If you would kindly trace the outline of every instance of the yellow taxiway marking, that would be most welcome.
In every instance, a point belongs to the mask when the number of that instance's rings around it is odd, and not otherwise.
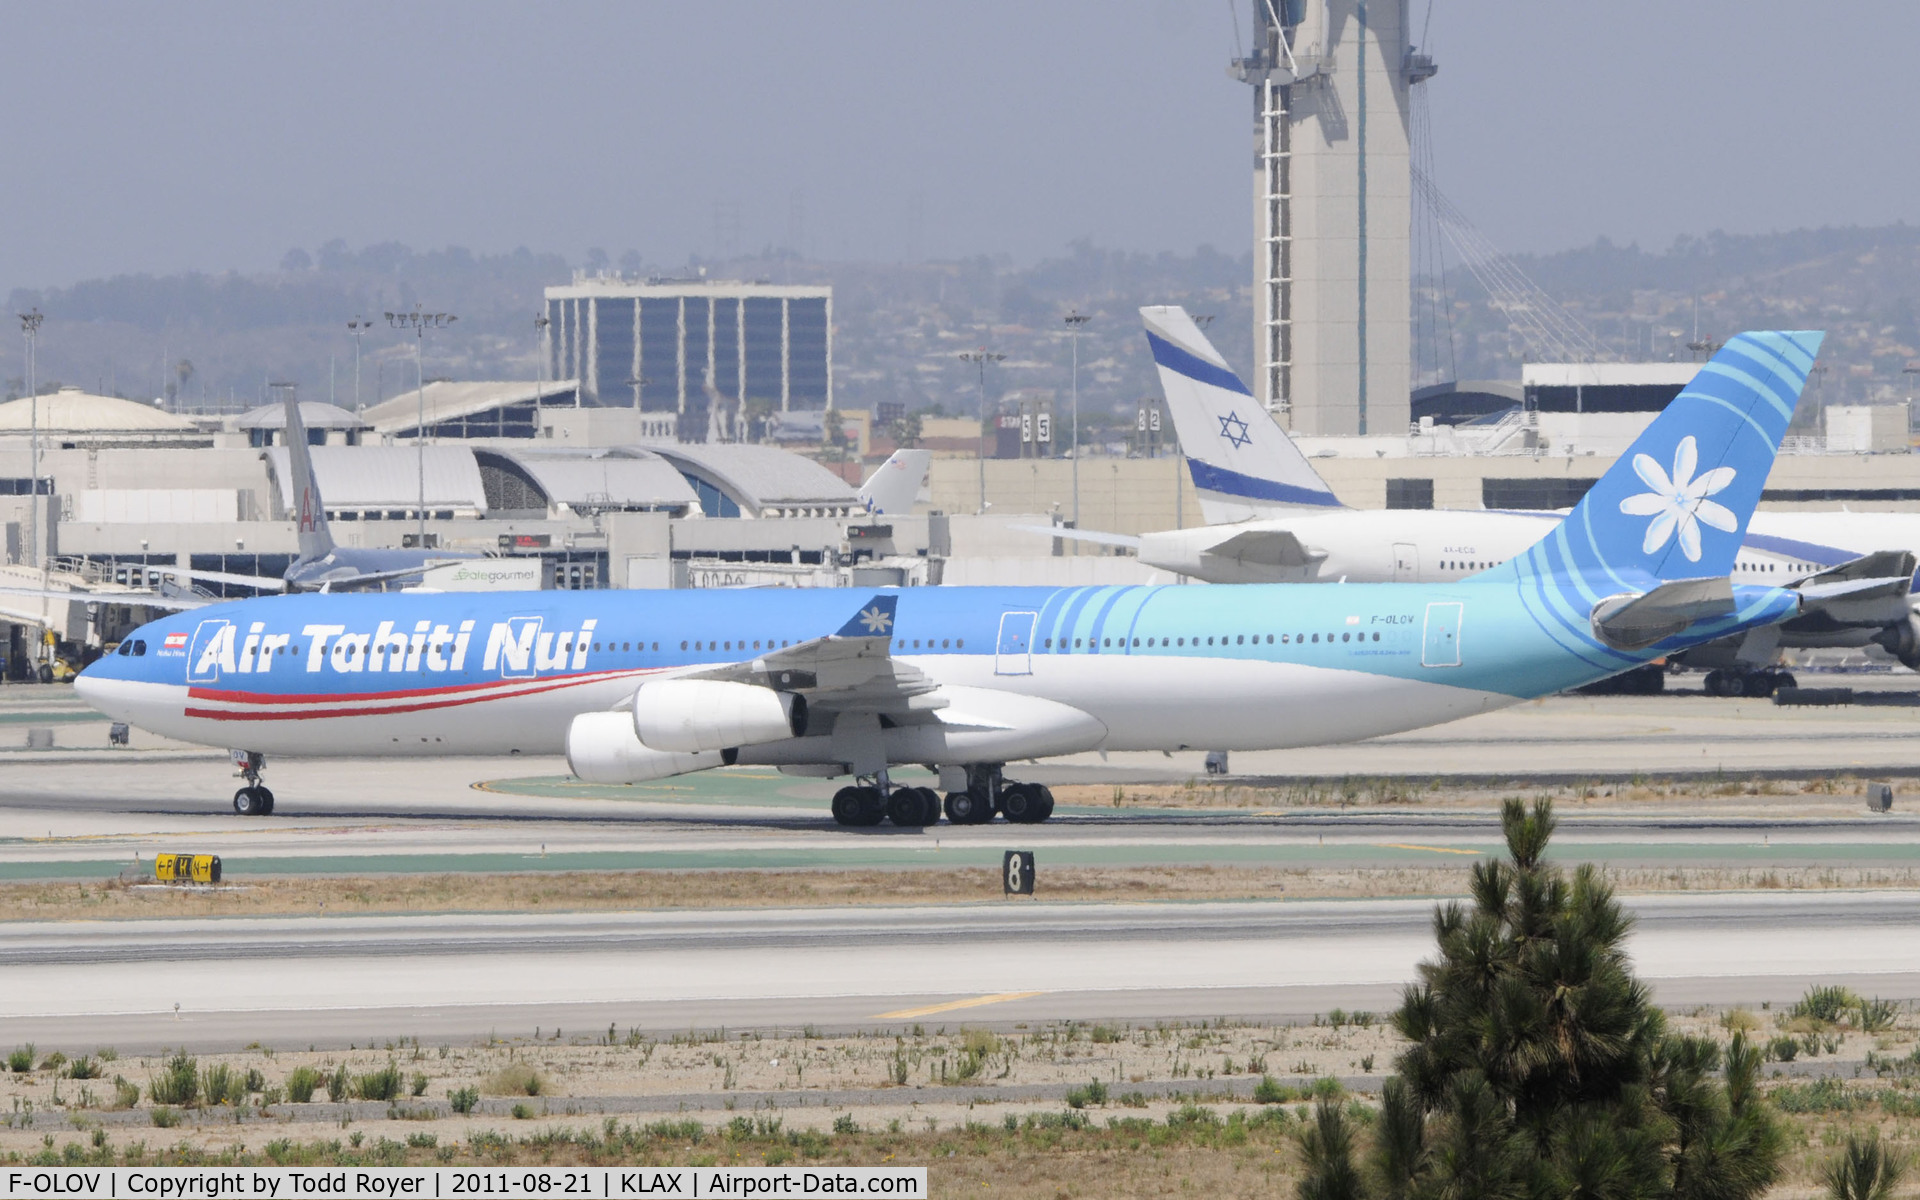
[[[1469,849],[1441,847],[1415,844],[1391,843],[1377,844],[1383,848],[1391,848],[1424,851],[1447,854],[1470,855],[1481,855],[1481,851]]]
[[[1029,991],[986,995],[917,1008],[878,1014],[867,1019],[905,1019],[929,1016],[952,1011],[1023,999],[1045,994],[1041,991]]]

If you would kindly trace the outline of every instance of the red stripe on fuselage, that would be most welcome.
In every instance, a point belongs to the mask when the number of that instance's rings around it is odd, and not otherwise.
[[[530,685],[506,692],[459,696],[410,704],[389,704],[354,707],[309,708],[292,711],[262,711],[235,709],[186,708],[184,716],[223,721],[303,720],[398,714],[465,706],[499,700],[514,699],[616,678],[638,676],[651,673],[647,668],[628,672],[606,672],[583,676],[552,677],[546,680],[515,681]],[[414,692],[394,695],[426,695],[432,692]],[[439,689],[444,694],[467,689]]]
[[[274,704],[285,705],[331,703],[347,699],[375,701],[380,700],[403,700],[426,696],[445,695],[483,690],[507,691],[515,687],[561,679],[587,680],[647,673],[665,668],[638,669],[605,671],[574,675],[502,679],[442,686],[361,693],[345,696],[339,693],[312,693],[280,694],[218,689],[189,685],[188,698],[240,704]]]

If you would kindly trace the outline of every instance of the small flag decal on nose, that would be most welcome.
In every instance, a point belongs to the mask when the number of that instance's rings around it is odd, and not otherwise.
[[[189,638],[186,632],[182,631],[169,634],[163,644],[163,649],[174,650],[185,650]]]

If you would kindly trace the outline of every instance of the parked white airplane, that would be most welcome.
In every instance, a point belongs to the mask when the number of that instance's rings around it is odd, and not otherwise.
[[[1564,518],[1564,513],[1473,510],[1359,510],[1344,506],[1304,455],[1262,408],[1185,311],[1176,305],[1141,309],[1172,420],[1208,525],[1132,536],[1088,531],[1048,530],[1058,536],[1134,548],[1143,563],[1207,582],[1445,582],[1467,577],[1521,554]],[[1886,548],[1920,554],[1920,514],[1755,513],[1732,572],[1737,582],[1819,589],[1840,581],[1914,574],[1905,554],[1881,555]],[[1920,626],[1907,591],[1888,587],[1812,603],[1800,617],[1761,635],[1690,650],[1688,662],[1714,671],[1708,689],[1729,694],[1766,694],[1781,680],[1770,668],[1779,648],[1882,645],[1912,666],[1920,667]],[[1649,460],[1634,467],[1650,486],[1669,478],[1665,466]]]

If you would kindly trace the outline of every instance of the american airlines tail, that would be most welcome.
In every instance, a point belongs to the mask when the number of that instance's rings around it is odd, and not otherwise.
[[[902,449],[896,451],[874,471],[859,490],[859,497],[865,511],[871,514],[893,516],[909,514],[925,483],[931,458],[931,451],[920,449]]]
[[[293,483],[294,505],[300,560],[325,558],[334,548],[319,490],[314,479],[308,438],[297,404],[290,388],[285,403],[285,423],[283,431]]]
[[[1294,444],[1272,420],[1181,306],[1148,306],[1140,310],[1175,429],[1208,524],[1223,524],[1261,517],[1344,507]]]

